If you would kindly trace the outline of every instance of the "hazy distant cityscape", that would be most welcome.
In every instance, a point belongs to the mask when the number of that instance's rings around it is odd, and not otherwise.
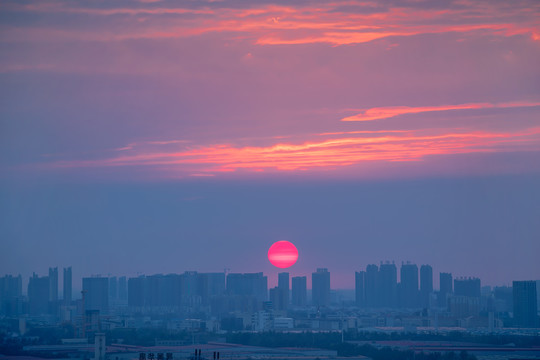
[[[52,324],[67,322],[76,324],[79,332],[83,333],[122,326],[145,326],[137,316],[157,316],[160,320],[152,322],[153,326],[180,329],[196,328],[214,331],[225,330],[317,329],[336,330],[356,328],[399,327],[410,329],[419,327],[476,329],[531,328],[538,327],[538,300],[537,291],[540,281],[514,281],[512,287],[502,286],[496,287],[482,286],[481,279],[470,277],[453,278],[451,273],[439,272],[440,289],[434,289],[432,266],[404,263],[398,268],[395,263],[383,262],[378,265],[370,264],[362,271],[355,272],[354,291],[332,289],[331,272],[325,268],[319,268],[311,274],[309,285],[307,276],[291,276],[289,272],[279,272],[278,285],[269,289],[267,277],[262,273],[203,273],[188,271],[181,274],[168,274],[142,275],[135,277],[100,276],[82,277],[82,293],[73,292],[72,267],[64,268],[61,283],[58,268],[49,268],[48,276],[39,276],[34,272],[23,292],[23,280],[21,276],[5,275],[0,282],[1,314],[6,317],[20,317],[29,321],[36,319]],[[87,323],[81,318],[83,314],[92,320]],[[350,311],[344,319],[343,309]],[[331,315],[340,312],[340,318]]]
[[[384,334],[451,334],[458,332],[473,334],[499,334],[536,337],[540,334],[537,291],[540,281],[514,281],[512,287],[502,286],[498,287],[482,286],[481,279],[470,277],[453,278],[451,273],[439,272],[439,289],[434,288],[433,270],[431,266],[404,263],[399,266],[389,262],[367,265],[364,270],[355,272],[354,290],[336,290],[332,288],[331,273],[327,268],[318,268],[309,277],[305,275],[297,276],[285,271],[278,273],[278,285],[268,289],[268,278],[262,273],[203,273],[188,271],[181,274],[160,274],[131,277],[121,276],[100,276],[82,277],[81,293],[73,291],[72,267],[63,268],[61,282],[58,267],[49,268],[48,275],[40,276],[34,272],[23,291],[23,276],[6,275],[0,278],[1,322],[4,330],[22,337],[40,328],[68,329],[63,345],[49,347],[31,345],[23,347],[28,351],[79,354],[81,350],[72,344],[85,347],[108,334],[120,331],[148,329],[191,334],[187,339],[151,339],[155,346],[192,346],[208,334],[219,335],[237,333],[296,333],[301,332],[355,334],[360,332]]]

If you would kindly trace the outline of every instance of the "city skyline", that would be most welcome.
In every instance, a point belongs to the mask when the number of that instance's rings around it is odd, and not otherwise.
[[[398,268],[394,263],[386,262],[379,265],[371,264],[355,274],[354,291],[336,289],[331,283],[331,272],[326,268],[318,268],[311,273],[311,290],[307,276],[295,276],[287,271],[279,271],[277,287],[270,284],[265,273],[206,273],[194,271],[172,274],[139,275],[134,277],[118,276],[99,276],[83,277],[80,296],[73,296],[72,267],[64,268],[63,290],[64,298],[59,297],[58,267],[50,268],[47,276],[31,275],[25,295],[21,276],[0,276],[0,315],[4,322],[19,323],[18,332],[24,335],[27,323],[31,326],[68,326],[72,335],[85,348],[90,338],[96,338],[115,331],[146,329],[166,329],[175,335],[189,329],[198,333],[227,333],[245,330],[257,332],[277,331],[286,335],[292,329],[333,331],[340,330],[343,342],[345,329],[359,331],[392,331],[392,336],[402,333],[420,332],[432,336],[457,332],[491,334],[517,334],[525,336],[538,331],[540,325],[538,288],[540,281],[513,281],[511,286],[494,287],[482,285],[481,279],[472,277],[453,277],[451,273],[440,273],[441,289],[434,287],[433,267],[425,264],[419,267],[407,261]]]
[[[80,297],[73,293],[72,267],[64,268],[65,276],[62,280],[62,289],[59,288],[58,267],[49,269],[49,276],[40,276],[35,273],[29,278],[28,284],[24,284],[21,276],[5,275],[0,278],[0,313],[10,316],[26,313],[32,316],[52,315],[58,316],[67,309],[73,315],[73,311],[93,311],[96,315],[128,310],[135,311],[139,308],[149,307],[191,310],[206,306],[204,311],[220,317],[235,311],[252,312],[258,309],[287,311],[290,306],[304,308],[308,306],[323,308],[337,306],[378,309],[440,309],[460,318],[485,316],[485,311],[492,312],[496,311],[502,316],[507,317],[508,309],[513,306],[518,313],[514,315],[515,321],[527,327],[536,327],[538,307],[540,303],[537,292],[540,281],[513,281],[511,286],[494,287],[482,285],[481,279],[473,277],[453,277],[451,273],[439,273],[442,285],[438,290],[435,286],[431,265],[422,265],[419,273],[417,264],[404,263],[399,267],[400,279],[396,264],[381,262],[380,266],[371,263],[363,270],[355,273],[354,296],[332,286],[330,272],[325,268],[319,268],[311,274],[311,287],[307,286],[307,276],[296,276],[285,271],[279,272],[277,285],[269,284],[267,276],[263,273],[242,273],[226,272],[208,273],[193,271],[171,274],[138,275],[134,277],[120,276],[83,276]],[[508,296],[513,292],[513,300]]]
[[[353,281],[344,286],[335,284],[342,284],[341,280],[337,281],[331,270],[327,268],[318,268],[306,273],[295,272],[289,268],[282,268],[272,272],[265,272],[255,271],[251,272],[233,271],[227,268],[220,271],[203,271],[192,269],[166,273],[146,273],[128,274],[124,273],[108,274],[95,273],[89,274],[81,274],[77,278],[72,276],[72,266],[63,267],[64,277],[53,277],[49,287],[50,300],[54,301],[54,287],[56,286],[57,299],[65,300],[64,295],[67,288],[72,297],[77,297],[82,289],[82,280],[86,278],[108,279],[131,278],[150,276],[157,276],[178,275],[194,273],[201,274],[223,274],[226,280],[228,274],[263,274],[267,279],[267,290],[274,288],[280,288],[280,274],[287,274],[289,288],[291,290],[292,278],[306,278],[307,290],[312,291],[313,274],[317,274],[319,270],[330,272],[330,290],[355,290],[358,285],[358,273],[369,273],[369,268],[382,271],[394,267],[394,276],[385,277],[397,284],[402,283],[401,267],[416,266],[418,270],[416,274],[417,284],[412,286],[417,289],[420,295],[423,292],[423,285],[429,288],[424,292],[430,293],[434,291],[440,291],[449,287],[445,284],[441,287],[439,276],[449,275],[451,282],[450,289],[452,289],[454,280],[478,279],[482,281],[482,287],[511,287],[513,282],[534,281],[540,281],[533,277],[521,279],[514,279],[510,283],[490,284],[485,283],[482,278],[472,275],[456,275],[452,272],[432,272],[428,282],[426,277],[423,284],[423,274],[419,271],[421,267],[433,268],[428,264],[417,264],[407,261],[399,263],[390,261],[382,261],[378,263],[370,263],[352,272]],[[0,274],[1,276],[22,277],[23,294],[26,292],[29,280],[33,277],[50,278],[51,271],[57,271],[58,267],[49,267],[48,272],[33,271],[31,275],[27,276],[12,273]],[[363,274],[362,283],[366,281]],[[378,301],[382,306],[386,303]]]

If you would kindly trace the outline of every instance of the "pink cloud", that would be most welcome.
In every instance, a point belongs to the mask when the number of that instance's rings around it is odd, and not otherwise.
[[[303,171],[312,169],[331,170],[365,162],[400,162],[419,161],[428,156],[451,154],[458,154],[526,150],[534,149],[539,151],[540,127],[517,133],[475,132],[444,132],[437,134],[426,134],[396,133],[396,135],[383,135],[374,137],[352,136],[333,138],[320,141],[307,141],[299,144],[287,143],[279,143],[269,146],[259,146],[237,147],[231,144],[216,144],[211,146],[193,147],[178,151],[164,152],[137,151],[133,154],[89,161],[65,161],[48,164],[54,168],[148,166],[159,166],[166,170],[198,176],[212,176],[223,172],[246,171],[256,172],[265,171]]]
[[[90,8],[70,3],[44,2],[24,4],[7,4],[6,8],[20,11],[77,14],[106,17],[114,15],[130,15],[121,28],[114,25],[113,32],[105,26],[89,34],[82,31],[58,31],[58,35],[65,37],[111,41],[139,38],[177,38],[193,36],[208,33],[240,33],[259,45],[293,45],[315,43],[326,43],[334,45],[342,45],[368,42],[386,37],[425,34],[482,32],[498,36],[529,35],[531,39],[538,40],[540,31],[536,19],[539,9],[532,7],[527,13],[521,9],[512,9],[500,4],[485,7],[481,4],[468,3],[466,8],[451,8],[440,10],[399,7],[384,9],[375,13],[370,13],[339,11],[340,6],[357,5],[366,5],[358,2],[335,2],[313,7],[262,5],[247,9],[202,7],[198,8],[173,7],[143,2],[140,7]],[[34,27],[24,30],[33,36],[40,37],[40,32],[47,30]],[[170,15],[194,15],[181,18],[170,18]],[[453,19],[452,24],[448,24],[449,17]],[[477,14],[471,18],[471,12]],[[161,19],[165,14],[169,18]],[[233,40],[238,35],[232,35]]]
[[[533,107],[540,106],[539,102],[519,102],[515,103],[503,103],[499,104],[481,103],[475,103],[456,105],[429,106],[425,107],[381,107],[368,109],[358,114],[342,118],[341,121],[370,121],[390,118],[402,115],[429,112],[437,112],[457,110],[473,110],[478,109],[501,108],[528,107]]]

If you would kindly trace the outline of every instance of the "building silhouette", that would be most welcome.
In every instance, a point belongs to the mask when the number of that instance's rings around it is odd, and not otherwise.
[[[401,307],[408,308],[415,308],[419,306],[419,293],[418,272],[418,268],[416,264],[407,263],[402,265],[400,271],[401,280],[400,283],[400,300]]]
[[[454,280],[454,294],[448,298],[448,308],[452,315],[462,318],[479,315],[481,308],[481,281],[477,278],[458,278]]]
[[[394,263],[390,263],[381,263],[378,274],[378,278],[376,283],[377,291],[378,307],[392,308],[396,307],[397,301],[397,269]]]
[[[102,314],[107,314],[109,309],[109,297],[108,292],[109,288],[108,283],[108,278],[104,277],[90,277],[86,278],[83,278],[82,281],[84,297],[84,306],[86,311],[98,311]]]
[[[278,274],[278,288],[282,289],[284,299],[285,309],[289,303],[290,299],[289,290],[290,290],[289,277],[289,273],[287,272],[283,272]]]
[[[130,307],[139,308],[145,306],[145,276],[141,276],[134,278],[129,278],[128,282],[128,306]]]
[[[253,296],[259,302],[266,301],[268,296],[267,277],[261,272],[257,273],[230,273],[227,275],[226,292],[231,295]]]
[[[146,276],[143,281],[144,281],[144,289],[143,300],[144,306],[149,307],[154,307],[167,306],[171,304],[168,302],[178,301],[177,297],[173,295],[173,288],[170,283],[167,287],[168,282],[166,276],[162,274],[156,274],[154,275]],[[178,282],[177,286],[180,286],[179,275],[177,275]]]
[[[540,293],[539,295],[540,289],[540,280],[536,280],[537,297],[537,308],[540,309]]]
[[[316,272],[312,273],[312,303],[316,306],[330,306],[330,274],[326,268],[318,268]]]
[[[440,276],[440,289],[438,295],[438,299],[437,297],[439,307],[447,307],[448,303],[447,299],[453,292],[453,283],[452,274],[450,273],[442,273],[441,271]]]
[[[50,286],[49,295],[49,301],[54,302],[58,301],[58,267],[54,267],[56,268],[49,268],[49,288]]]
[[[211,299],[217,296],[223,295],[225,292],[225,273],[199,273],[199,295],[200,293],[202,303],[206,304],[210,303]]]
[[[192,271],[181,274],[158,274],[127,279],[128,287],[127,306],[136,308],[140,307],[177,309],[180,307],[185,307],[197,309],[203,306],[210,305],[215,297],[222,296],[225,292],[225,273],[199,273]],[[118,301],[124,304],[123,296],[125,279],[119,277],[118,284]],[[244,291],[242,281],[243,277],[241,275],[237,291]],[[234,280],[231,280],[231,287],[235,287]]]
[[[73,268],[69,267],[63,269],[63,301],[65,305],[67,305],[71,304],[72,300],[72,269]]]
[[[278,286],[273,288],[272,287],[269,291],[269,296],[271,304],[272,302],[273,309],[280,311],[286,310],[287,308],[288,302],[286,297],[288,293],[286,290]]]
[[[108,289],[109,297],[109,302],[112,304],[116,303],[118,295],[118,282],[117,277],[113,276],[108,278],[109,290]]]
[[[364,271],[358,271],[360,272],[355,272],[355,299],[356,305],[360,307],[364,307],[366,305],[365,302],[365,278],[366,272]]]
[[[422,308],[430,308],[430,298],[433,291],[433,271],[431,265],[422,265],[420,268],[420,304]]]
[[[366,306],[371,308],[378,307],[379,302],[378,293],[378,265],[371,264],[366,267],[365,279],[364,284],[364,290],[365,302]]]
[[[521,327],[532,328],[538,326],[537,290],[535,281],[513,281],[513,308],[514,322],[516,326]]]
[[[479,278],[472,278],[458,278],[454,280],[454,294],[457,296],[463,296],[474,297],[481,298],[481,282]]]
[[[128,295],[128,291],[127,278],[124,276],[118,278],[118,299],[121,304],[125,304],[127,303]]]
[[[303,307],[307,305],[307,276],[298,276],[296,277],[292,277],[292,305],[299,307]]]
[[[187,271],[180,275],[180,292],[183,305],[184,304],[190,305],[194,305],[200,303],[199,281],[199,277],[197,271]]]
[[[48,276],[40,277],[33,273],[32,277],[29,279],[28,288],[28,311],[30,315],[41,315],[49,313],[50,285]]]
[[[279,311],[286,310],[288,306],[289,302],[289,272],[283,272],[278,274],[278,286],[274,288],[270,289],[269,294],[270,301],[272,302],[274,309]]]
[[[502,312],[509,313],[513,311],[513,288],[506,286],[500,286],[498,287],[494,287],[493,292],[493,296],[495,311],[500,313]]]
[[[10,275],[6,275],[0,279],[0,314],[3,314],[7,316],[16,316],[22,314],[23,311],[22,306],[22,279],[21,275],[15,276]]]

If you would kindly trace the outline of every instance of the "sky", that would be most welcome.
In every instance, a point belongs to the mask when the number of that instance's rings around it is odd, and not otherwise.
[[[73,266],[74,278],[94,274],[130,275],[191,271],[266,272],[274,283],[278,271],[265,257],[271,243],[288,239],[299,248],[299,262],[289,270],[293,275],[308,275],[318,267],[328,267],[335,287],[352,288],[354,272],[381,261],[410,261],[460,276],[478,276],[487,284],[508,284],[513,280],[540,279],[540,55],[540,3],[536,1],[405,0],[401,1],[276,1],[60,0],[23,1],[5,0],[0,5],[0,273],[45,274],[49,266]]]

